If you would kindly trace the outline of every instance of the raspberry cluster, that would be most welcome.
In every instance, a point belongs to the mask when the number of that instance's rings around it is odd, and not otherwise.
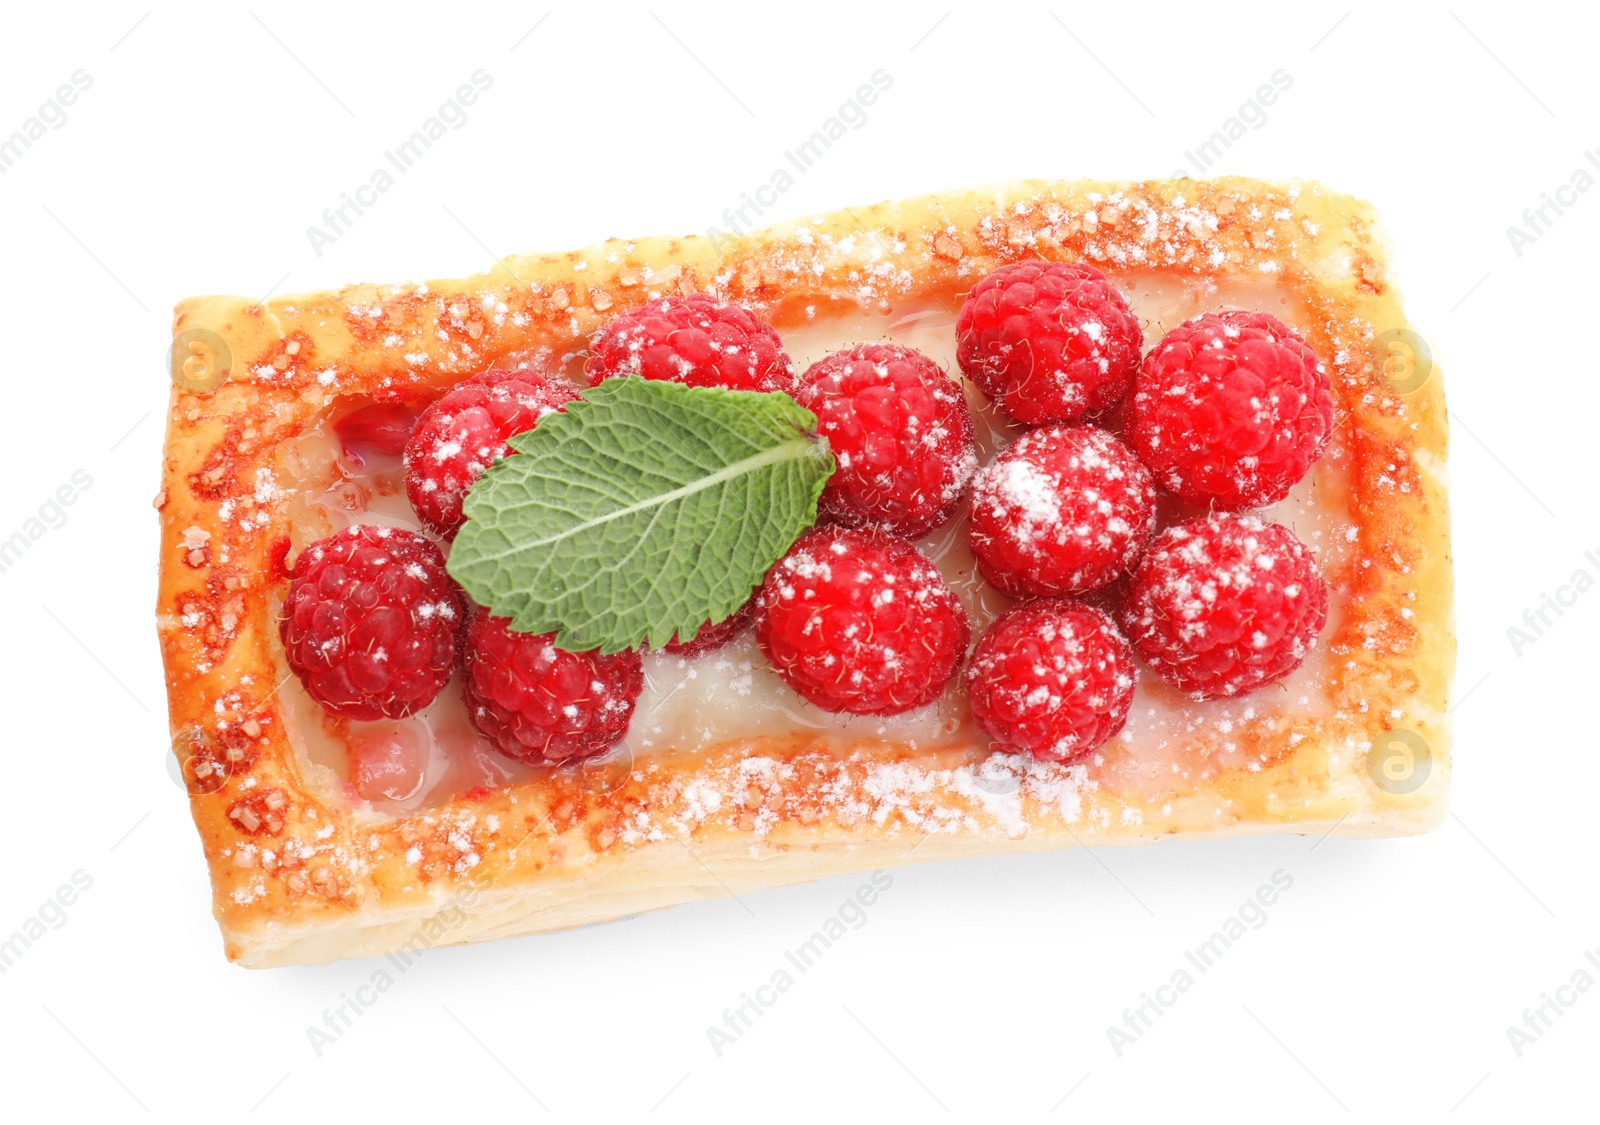
[[[1175,500],[1221,513],[1264,507],[1284,499],[1327,447],[1334,426],[1331,383],[1313,351],[1295,331],[1266,312],[1224,311],[1197,316],[1167,333],[1140,363],[1141,336],[1127,304],[1100,272],[1084,265],[1027,263],[1004,266],[973,287],[957,323],[961,367],[1014,421],[1036,426],[979,473],[972,489],[969,539],[981,573],[992,585],[1017,598],[1088,594],[1115,606],[1136,654],[1160,678],[1199,698],[1237,695],[1279,680],[1304,662],[1327,617],[1327,588],[1310,553],[1288,528],[1250,516],[1216,514],[1169,527],[1157,537],[1158,485]],[[975,714],[998,745],[1059,758],[1031,723],[1037,719],[1028,698],[1041,700],[1063,730],[1080,729],[1063,703],[1036,634],[1058,609],[1001,618],[985,636],[967,676]],[[1126,446],[1102,430],[1050,426],[1057,421],[1111,416],[1126,394]],[[1032,676],[997,654],[1025,650],[1039,658]],[[1089,675],[1078,672],[1084,689],[1105,697]],[[1115,706],[1097,712],[1120,725]]]
[[[1237,696],[1283,679],[1306,659],[1328,618],[1329,589],[1310,552],[1288,528],[1244,512],[1284,500],[1328,445],[1334,424],[1332,387],[1314,352],[1294,330],[1265,312],[1225,311],[1200,315],[1168,332],[1140,362],[1144,334],[1126,299],[1101,271],[1084,263],[1028,262],[1007,264],[974,285],[957,318],[957,358],[962,372],[1013,421],[1030,428],[981,469],[963,384],[915,349],[886,341],[847,348],[815,362],[798,378],[775,329],[750,311],[704,294],[662,296],[618,315],[592,337],[585,373],[592,382],[625,374],[744,391],[788,391],[813,414],[838,466],[819,497],[820,523],[793,543],[743,609],[666,645],[665,652],[692,659],[727,643],[747,627],[780,678],[823,711],[889,716],[933,703],[961,671],[973,718],[997,748],[1055,762],[1081,762],[1126,724],[1141,662],[1170,685],[1199,699]],[[446,574],[440,545],[426,535],[382,527],[353,527],[309,546],[291,567],[281,632],[289,665],[327,711],[352,720],[397,719],[429,706],[459,668],[471,720],[503,755],[554,767],[603,755],[625,737],[644,683],[641,653],[569,652],[471,604]],[[400,402],[364,406],[334,424],[349,459],[405,453],[407,494],[423,525],[442,541],[459,530],[466,491],[509,451],[508,441],[576,397],[565,379],[536,372],[492,370],[462,383],[417,414]],[[933,560],[914,544],[963,509],[973,558],[984,580],[1018,603],[993,621],[968,660],[968,612]],[[1101,426],[1124,408],[1126,443]],[[1187,504],[1207,514],[1175,519]]]
[[[461,666],[465,699],[474,724],[502,754],[536,764],[558,765],[603,755],[624,737],[644,682],[638,650],[612,655],[567,652],[556,647],[552,636],[520,633],[482,607],[473,607],[446,572],[440,546],[422,534],[383,527],[355,527],[309,545],[292,570],[281,630],[288,660],[310,694],[331,713],[358,721],[405,717],[429,705]],[[404,455],[406,494],[423,527],[443,541],[451,541],[464,521],[463,501],[471,486],[510,451],[508,442],[578,396],[576,389],[560,376],[522,369],[486,371],[457,385],[420,412],[400,402],[373,403],[342,416],[333,426],[349,460]],[[616,317],[593,340],[586,374],[593,380],[629,374],[739,390],[791,390],[794,370],[776,332],[752,312],[702,294],[660,297]],[[685,657],[699,656],[729,642],[754,616],[754,600],[727,620],[707,623],[688,639],[674,638],[665,651]],[[375,793],[389,791],[370,777],[369,761],[358,753],[353,767]],[[930,384],[929,397],[948,407],[944,391]],[[963,432],[970,449],[970,419]]]

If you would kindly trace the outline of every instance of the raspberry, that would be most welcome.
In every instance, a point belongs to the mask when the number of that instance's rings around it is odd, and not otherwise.
[[[1089,428],[1045,428],[1027,433],[978,474],[973,489],[969,535],[972,550],[984,578],[1011,597],[1046,596],[1087,592],[1110,583],[1135,564],[1155,530],[1157,493],[1150,475],[1128,448],[1104,430]]]
[[[419,533],[387,527],[353,526],[309,545],[294,564],[279,629],[289,666],[296,672],[308,693],[330,713],[358,720],[405,717],[431,703],[453,673],[464,614],[461,594],[445,571],[441,550]]]
[[[750,391],[788,391],[793,383],[794,368],[774,328],[743,307],[722,303],[707,293],[693,293],[684,296],[666,295],[616,316],[593,336],[585,371],[592,385],[616,375],[638,375],[652,379],[669,379],[692,386],[719,387]]]
[[[818,508],[837,523],[919,537],[946,521],[955,510],[976,466],[974,429],[963,389],[931,360],[912,349],[894,344],[868,344],[829,355],[807,369],[796,385],[795,400],[818,416],[818,433],[826,437],[839,465],[823,491]]]
[[[478,606],[466,626],[464,697],[474,725],[504,754],[537,765],[558,765],[601,756],[625,736],[643,686],[642,660],[637,649],[606,656],[597,652],[575,653],[556,648],[552,634],[532,634],[511,630],[507,621]]]
[[[719,623],[702,625],[687,641],[678,639],[677,635],[662,648],[666,653],[685,658],[692,658],[700,656],[725,646],[749,624],[754,612],[754,597],[732,615]]]
[[[527,370],[510,371],[492,370],[460,383],[421,413],[405,451],[407,497],[423,523],[442,537],[453,538],[463,522],[462,505],[467,490],[494,464],[508,453],[507,439],[533,428],[539,419],[562,408],[578,395],[565,381]]]
[[[1330,379],[1300,336],[1276,318],[1261,312],[1229,311],[1198,316],[1173,329],[1151,350],[1136,381],[1130,409],[1129,442],[1168,492],[1191,503],[1228,511],[1269,505],[1283,499],[1325,449],[1334,423]]]
[[[966,611],[929,559],[908,541],[879,533],[830,526],[804,534],[771,569],[758,595],[757,641],[782,678],[803,697],[826,711],[892,715],[926,704],[938,696],[964,657],[970,634]]]
[[[966,675],[972,713],[980,726],[1001,748],[1050,761],[1073,762],[1089,754],[1124,727],[1134,695],[1136,675],[1131,649],[1108,615],[1079,602],[1046,600],[1020,605],[999,616],[979,641]]]
[[[1001,267],[977,283],[966,298],[957,319],[958,361],[963,372],[1014,420],[1025,425],[1072,423],[1108,410],[1124,398],[1134,378],[1143,346],[1143,334],[1124,297],[1098,268],[1080,263],[1025,261]]]
[[[1309,551],[1288,528],[1249,516],[1216,514],[1168,528],[1158,536],[1135,573],[1121,621],[1136,651],[1157,674],[1179,689],[1201,699],[1240,695],[1276,681],[1302,664],[1327,619],[1328,589]]]
[[[401,457],[417,422],[417,414],[411,408],[399,403],[372,403],[342,416],[332,425],[346,456],[358,466],[364,465],[368,456]]]

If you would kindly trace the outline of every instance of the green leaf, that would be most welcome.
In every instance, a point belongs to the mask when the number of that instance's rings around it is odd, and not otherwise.
[[[467,518],[450,551],[448,570],[474,599],[524,632],[556,633],[559,648],[618,652],[646,641],[656,648],[734,613],[801,532],[815,520],[818,497],[835,463],[815,431],[816,418],[785,395],[690,387],[669,381],[626,377],[609,379],[509,443],[519,453],[495,465],[470,491],[463,506]]]

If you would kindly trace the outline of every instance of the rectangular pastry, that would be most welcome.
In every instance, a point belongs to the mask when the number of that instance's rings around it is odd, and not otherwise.
[[[736,236],[614,240],[574,252],[511,257],[473,278],[277,297],[188,299],[177,306],[162,493],[159,622],[173,736],[208,863],[227,956],[249,967],[310,963],[577,926],[698,899],[928,859],[1270,831],[1388,837],[1431,829],[1446,810],[1453,641],[1442,381],[1422,339],[1406,322],[1372,209],[1317,185],[1232,179],[1125,183],[1023,181],[844,210]]]

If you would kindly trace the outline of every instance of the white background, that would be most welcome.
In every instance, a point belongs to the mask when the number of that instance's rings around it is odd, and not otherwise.
[[[1596,645],[1600,593],[1588,592],[1517,656],[1506,630],[1580,569],[1600,575],[1594,486],[1596,189],[1517,256],[1506,232],[1600,148],[1592,69],[1597,26],[1577,5],[1456,8],[1107,4],[1044,7],[840,4],[626,7],[268,4],[256,8],[10,4],[0,34],[0,136],[18,127],[79,68],[94,85],[0,180],[0,309],[4,310],[0,539],[80,469],[94,485],[1,580],[6,717],[0,937],[21,926],[77,870],[94,884],[0,980],[0,1114],[12,1119],[80,1110],[99,1119],[609,1119],[975,1119],[1506,1120],[1592,1105],[1600,989],[1585,994],[1518,1058],[1505,1030],[1587,963],[1600,938],[1594,867]],[[769,214],[775,218],[1010,177],[1167,176],[1279,68],[1294,84],[1216,170],[1318,180],[1372,199],[1386,219],[1411,320],[1435,341],[1449,390],[1460,640],[1454,813],[1431,836],[1390,842],[1283,837],[939,864],[905,869],[855,930],[719,1059],[706,1032],[864,881],[857,877],[684,907],[610,926],[431,953],[319,1059],[305,1033],[378,963],[248,973],[223,960],[198,841],[170,771],[155,626],[156,493],[171,304],[192,292],[264,293],[479,272],[499,253],[578,247],[607,236],[704,231],[881,67],[894,85]],[[320,258],[304,232],[479,67],[495,79],[468,118]],[[1279,868],[1294,884],[1247,937],[1119,1058],[1105,1033]]]

